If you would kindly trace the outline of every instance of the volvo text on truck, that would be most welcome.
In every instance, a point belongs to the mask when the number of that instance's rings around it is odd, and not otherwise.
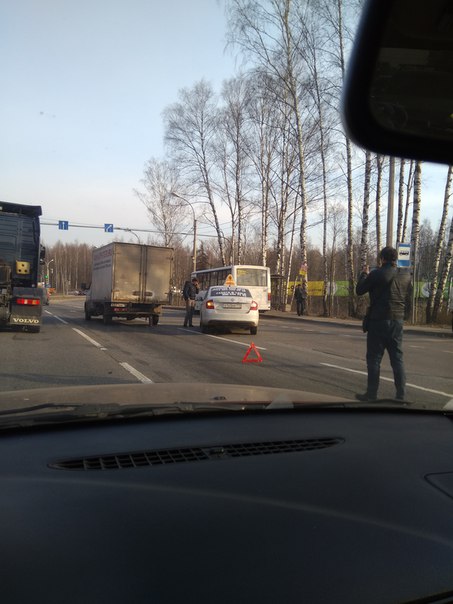
[[[39,218],[42,213],[41,206],[32,206],[0,201],[0,327],[21,327],[28,331],[39,332],[41,326],[44,289],[38,286],[40,263],[44,261],[45,250],[40,244],[40,225]]]
[[[127,243],[115,242],[93,250],[92,273],[92,282],[86,296],[85,307],[85,319],[89,320],[94,316],[102,316],[104,324],[110,324],[114,316],[130,320],[138,318],[147,318],[150,326],[158,324],[163,304],[168,302],[173,256],[173,248]]]

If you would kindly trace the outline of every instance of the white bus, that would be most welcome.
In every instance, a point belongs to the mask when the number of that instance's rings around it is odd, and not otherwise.
[[[195,311],[199,312],[201,306],[201,302],[207,290],[210,286],[223,285],[230,274],[235,285],[245,287],[250,290],[252,296],[257,303],[260,313],[271,309],[271,286],[270,269],[267,267],[252,265],[229,265],[222,267],[194,271],[191,276],[198,278],[200,291],[197,297],[195,305]]]

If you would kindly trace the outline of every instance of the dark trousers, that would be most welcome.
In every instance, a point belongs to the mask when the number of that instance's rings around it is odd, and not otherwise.
[[[306,301],[303,299],[296,299],[296,307],[297,315],[300,316],[304,314],[305,313],[306,305]]]
[[[403,320],[375,320],[371,319],[369,322],[369,329],[367,333],[367,352],[366,356],[368,376],[367,394],[371,397],[376,397],[378,391],[380,375],[380,366],[384,352],[387,350],[393,371],[395,387],[396,387],[396,397],[403,399],[405,395],[406,376],[403,361],[403,352],[402,348],[403,332]]]
[[[193,326],[192,323],[193,319],[194,311],[195,300],[194,300],[189,299],[185,301],[186,309],[185,317],[184,322],[184,326]]]

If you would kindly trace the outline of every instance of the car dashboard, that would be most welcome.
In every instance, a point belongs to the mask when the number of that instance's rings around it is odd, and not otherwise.
[[[453,602],[453,423],[443,413],[371,409],[313,409],[201,414],[9,430],[0,434],[1,570],[3,602],[89,603],[260,602],[355,603]]]

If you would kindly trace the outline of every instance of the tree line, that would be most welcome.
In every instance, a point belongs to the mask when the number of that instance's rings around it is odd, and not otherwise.
[[[163,111],[165,156],[150,158],[145,164],[143,178],[134,193],[145,206],[150,220],[159,234],[151,243],[175,247],[174,287],[183,282],[192,267],[190,236],[198,228],[196,264],[201,268],[232,263],[266,264],[282,283],[288,283],[299,275],[308,280],[323,280],[322,315],[333,313],[329,283],[342,278],[348,282],[348,314],[355,317],[360,311],[354,289],[360,267],[376,264],[379,251],[388,240],[386,217],[389,186],[394,183],[397,220],[391,242],[410,242],[417,280],[426,274],[431,284],[426,310],[426,321],[436,320],[449,279],[453,244],[453,224],[449,216],[452,170],[445,168],[445,188],[442,213],[434,231],[429,223],[420,224],[423,190],[423,162],[387,158],[355,147],[342,129],[339,108],[347,61],[361,4],[360,0],[225,0],[228,51],[235,53],[241,68],[235,76],[223,82],[218,92],[204,79],[180,90],[176,99]],[[319,246],[310,241],[311,228],[319,223],[323,232]],[[80,267],[76,276],[80,282],[82,271]],[[212,237],[202,234],[208,227]]]
[[[349,285],[348,314],[357,315],[357,301],[354,291],[357,274],[362,265],[375,265],[380,248],[388,241],[385,225],[390,172],[395,185],[397,204],[397,225],[391,241],[410,241],[416,267],[422,262],[420,238],[420,212],[422,200],[422,163],[400,159],[390,162],[389,158],[362,151],[351,143],[342,128],[339,107],[346,66],[360,5],[357,0],[226,0],[228,46],[242,60],[240,73],[225,81],[217,93],[204,79],[179,91],[178,98],[163,112],[166,152],[165,157],[148,159],[137,195],[147,208],[152,223],[159,229],[163,243],[173,245],[181,228],[190,229],[193,211],[199,222],[213,229],[215,236],[209,247],[215,246],[219,264],[242,263],[253,255],[259,264],[270,265],[274,273],[289,280],[296,266],[308,280],[314,275],[309,260],[310,227],[320,221],[323,229],[321,248],[324,287],[323,312],[329,314],[328,285],[343,268]],[[437,315],[451,265],[452,227],[446,237],[452,170],[446,169],[444,203],[431,270],[433,283],[428,304],[428,321]],[[340,248],[342,262],[337,261]]]

